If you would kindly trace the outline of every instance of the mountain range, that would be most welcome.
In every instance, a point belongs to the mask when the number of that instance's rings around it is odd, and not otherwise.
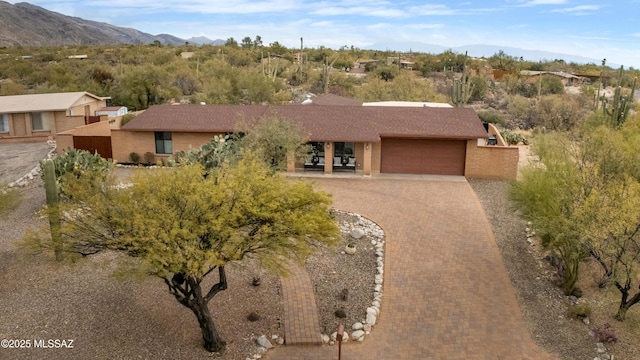
[[[200,45],[204,44],[223,45],[227,41],[220,39],[212,40],[202,36],[184,39],[168,34],[151,35],[132,28],[119,27],[106,23],[87,20],[58,13],[27,3],[17,3],[13,5],[4,1],[0,1],[0,46],[50,46],[73,45],[93,45],[127,43],[152,43],[156,41],[166,45],[181,45],[187,42]],[[470,56],[479,57],[488,57],[502,50],[508,55],[532,61],[562,59],[567,62],[599,64],[600,60],[585,57],[542,51],[482,44],[448,47],[418,42],[393,42],[382,44],[373,44],[365,48],[373,50],[408,51],[424,52],[438,54],[448,50],[458,53],[467,52]]]

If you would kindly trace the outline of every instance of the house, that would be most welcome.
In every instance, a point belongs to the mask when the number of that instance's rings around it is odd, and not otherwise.
[[[181,52],[180,54],[182,59],[189,59],[193,57],[194,56],[194,52]]]
[[[520,75],[528,78],[527,81],[532,83],[538,81],[539,77],[546,75],[554,76],[560,78],[560,79],[564,86],[579,86],[581,82],[581,77],[568,73],[560,71],[556,72],[548,71],[541,71],[521,70]]]
[[[57,134],[100,119],[93,116],[97,109],[105,107],[109,97],[100,97],[87,92],[71,92],[67,93],[36,94],[28,95],[0,96],[0,141],[46,140],[50,138],[55,139]]]
[[[96,116],[105,115],[109,117],[110,118],[114,118],[125,115],[129,112],[128,111],[127,107],[123,106],[109,106],[107,107],[103,107],[96,110],[95,113]]]
[[[288,172],[298,172],[316,169],[327,174],[345,170],[364,175],[389,173],[460,175],[483,178],[515,178],[517,171],[518,151],[516,147],[485,146],[488,134],[474,110],[469,108],[413,107],[330,105],[319,106],[235,105],[157,105],[151,107],[119,129],[110,130],[114,161],[127,162],[132,151],[141,154],[148,152],[154,154],[157,160],[167,158],[176,151],[200,146],[210,140],[214,135],[234,132],[239,122],[250,123],[264,117],[281,116],[301,125],[304,133],[308,134],[312,152],[307,160],[299,163],[290,162]]]

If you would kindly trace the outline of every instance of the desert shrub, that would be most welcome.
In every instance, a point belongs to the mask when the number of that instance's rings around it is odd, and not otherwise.
[[[134,118],[136,117],[136,115],[131,113],[124,115],[121,120],[121,126],[123,126]]]
[[[13,188],[11,188],[0,185],[0,215],[8,212],[16,208],[20,204],[21,198],[20,193]]]
[[[617,336],[614,329],[610,325],[608,322],[601,327],[596,327],[593,331],[593,336],[596,341],[606,343],[614,343],[618,341]]]
[[[592,310],[590,306],[586,304],[577,304],[575,305],[571,305],[568,307],[569,315],[571,318],[578,319],[583,319],[591,315]]]
[[[529,99],[522,96],[516,95],[509,99],[507,110],[509,117],[509,127],[511,128],[530,129],[536,126],[539,121],[538,109],[535,100]]]
[[[540,91],[542,95],[555,94],[565,94],[565,87],[560,78],[556,76],[552,75],[543,75],[541,81],[540,87]]]
[[[503,126],[507,123],[503,115],[499,112],[492,109],[487,109],[489,110],[484,110],[477,113],[478,117],[484,122],[498,125]]]
[[[131,152],[129,155],[129,161],[134,164],[139,164],[141,159],[139,154],[135,152]]]
[[[526,139],[522,134],[506,129],[500,130],[500,134],[505,141],[509,146],[514,145],[521,143],[525,144],[523,145],[528,145],[528,139]]]
[[[155,154],[150,152],[145,152],[143,155],[143,160],[144,164],[151,165],[155,163]]]

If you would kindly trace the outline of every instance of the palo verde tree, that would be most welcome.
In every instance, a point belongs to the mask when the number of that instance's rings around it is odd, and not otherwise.
[[[523,170],[521,180],[513,183],[511,189],[511,198],[527,219],[531,221],[533,226],[541,237],[543,246],[557,254],[561,262],[558,270],[562,277],[564,294],[569,295],[573,293],[578,278],[580,262],[588,256],[580,237],[580,230],[576,225],[575,217],[579,215],[581,186],[579,173],[573,162],[574,156],[574,148],[569,140],[563,138],[557,134],[550,134],[539,138],[534,145],[534,150],[540,159],[541,165],[531,167]]]
[[[634,284],[637,280],[640,255],[640,178],[635,164],[638,150],[637,145],[640,134],[637,120],[619,129],[605,126],[595,117],[586,122],[574,137],[558,133],[543,136],[536,141],[536,153],[540,156],[541,165],[526,169],[520,181],[515,182],[512,188],[512,198],[525,215],[539,232],[546,247],[558,253],[564,265],[565,278],[564,288],[567,295],[572,293],[579,273],[579,262],[591,256],[602,269],[602,277],[599,281],[602,287],[612,283],[620,293],[621,297],[616,319],[623,321],[630,307],[640,302],[640,291],[633,293]]]
[[[87,246],[118,251],[141,260],[150,273],[164,280],[170,293],[178,302],[192,311],[199,322],[205,349],[215,353],[224,349],[225,344],[216,327],[208,306],[211,300],[228,286],[225,265],[251,257],[256,259],[266,268],[279,273],[285,272],[290,261],[301,262],[309,256],[317,243],[336,244],[339,231],[329,211],[331,199],[328,194],[316,191],[306,182],[292,182],[273,172],[252,154],[246,154],[236,165],[226,164],[209,171],[207,177],[201,164],[187,165],[150,172],[141,172],[134,175],[129,186],[117,186],[112,176],[102,183],[99,177],[84,177],[69,183],[68,192],[73,200],[59,204],[61,212],[67,214],[61,220],[62,240],[69,251]],[[204,289],[204,279],[216,273],[218,281],[210,287]],[[97,187],[100,191],[86,191]]]
[[[273,116],[260,118],[255,124],[241,124],[238,131],[243,134],[238,143],[238,147],[243,151],[250,151],[254,153],[258,156],[269,166],[275,171],[285,171],[287,168],[288,161],[304,159],[308,154],[308,149],[305,143],[309,140],[304,135],[300,125],[280,116],[275,115]]]

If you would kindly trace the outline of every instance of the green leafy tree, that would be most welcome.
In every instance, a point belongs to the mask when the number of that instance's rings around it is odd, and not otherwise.
[[[533,222],[547,248],[557,252],[563,264],[565,294],[571,294],[578,276],[580,261],[589,256],[595,259],[603,270],[602,285],[612,282],[621,295],[619,309],[614,318],[623,321],[630,307],[640,302],[640,291],[632,292],[633,284],[637,282],[640,257],[640,186],[635,159],[637,152],[637,141],[640,136],[637,120],[624,127],[622,131],[606,127],[595,118],[584,124],[578,136],[570,137],[565,133],[555,133],[537,138],[535,148],[542,164],[522,171],[522,180],[513,183],[512,197],[525,216]]]
[[[488,60],[490,65],[495,69],[509,71],[515,71],[517,67],[518,60],[516,57],[506,54],[503,50],[499,50],[496,54],[492,55]]]
[[[543,165],[522,170],[522,180],[513,183],[511,190],[511,197],[527,219],[529,219],[540,236],[544,247],[556,253],[561,261],[559,272],[562,277],[562,283],[565,294],[569,295],[573,293],[579,272],[579,265],[588,255],[577,224],[585,221],[580,218],[580,210],[584,197],[580,195],[583,191],[580,174],[575,162],[575,148],[569,140],[558,134],[552,134],[539,137],[534,145],[534,150]]]
[[[308,147],[305,145],[308,139],[304,137],[301,126],[277,115],[260,119],[256,124],[243,124],[239,130],[246,135],[240,139],[239,144],[240,151],[254,153],[268,166],[275,171],[286,171],[288,159],[292,157],[297,160],[304,159],[308,154]]]
[[[225,46],[230,47],[238,47],[238,42],[232,37],[231,37],[227,39],[225,43]]]
[[[252,48],[254,43],[253,43],[252,39],[248,36],[247,36],[243,38],[240,45],[242,46],[240,47],[247,49]]]
[[[307,182],[290,182],[282,176],[275,175],[255,157],[246,156],[236,166],[221,166],[208,176],[203,176],[205,170],[199,165],[189,165],[151,173],[141,172],[134,175],[128,187],[117,186],[113,177],[104,182],[86,177],[74,182],[70,191],[75,201],[61,204],[61,210],[72,215],[63,217],[61,231],[66,250],[89,245],[96,248],[114,250],[142,260],[148,272],[164,280],[170,293],[178,302],[192,311],[197,319],[202,333],[204,346],[208,351],[217,352],[224,349],[225,344],[216,327],[208,305],[215,296],[228,287],[225,265],[248,258],[255,258],[265,267],[278,273],[286,272],[289,262],[293,260],[303,262],[313,251],[315,244],[319,242],[335,244],[340,233],[329,211],[330,195],[317,191]],[[217,272],[217,283],[205,288],[206,278]],[[98,187],[101,191],[86,191]],[[89,184],[99,181],[99,186]]]

